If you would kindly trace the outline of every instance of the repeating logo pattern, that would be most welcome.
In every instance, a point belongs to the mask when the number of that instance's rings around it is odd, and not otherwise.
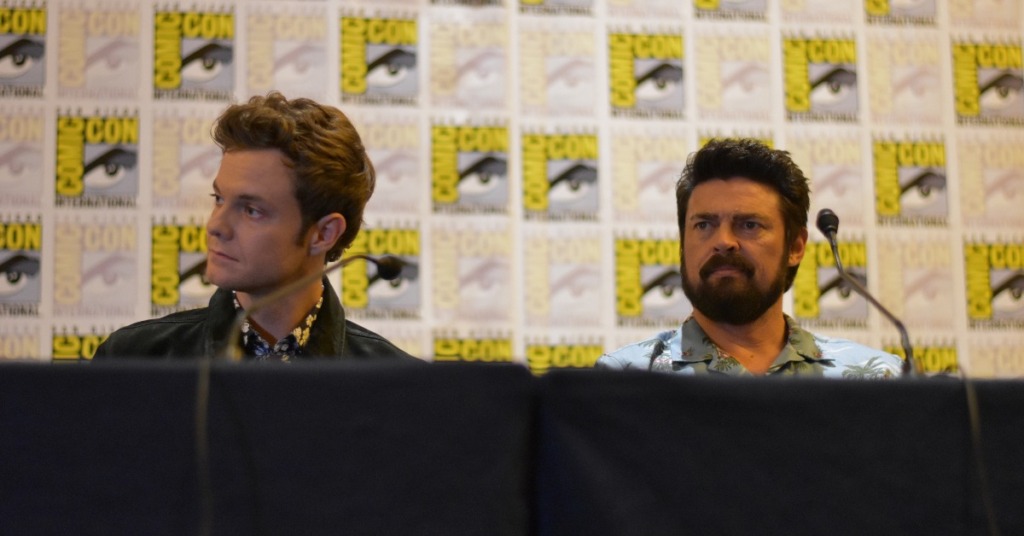
[[[588,366],[593,355],[678,325],[691,309],[681,290],[674,188],[690,153],[714,137],[755,137],[790,153],[812,182],[812,212],[829,207],[841,217],[840,245],[845,263],[909,328],[919,358],[929,371],[961,370],[980,375],[1024,374],[1018,280],[1024,183],[1024,74],[1021,3],[984,0],[863,1],[803,0],[528,0],[511,4],[494,0],[255,2],[220,0],[170,2],[0,0],[0,328],[0,356],[83,361],[109,332],[130,322],[206,304],[213,289],[203,279],[210,188],[222,155],[208,134],[224,106],[274,89],[338,106],[353,120],[373,162],[377,180],[359,240],[345,253],[398,254],[408,265],[400,281],[381,283],[371,263],[356,263],[332,275],[350,316],[425,359],[519,362],[535,371]],[[891,349],[898,347],[892,328],[860,298],[838,284],[830,250],[812,226],[808,254],[783,307],[808,328]]]

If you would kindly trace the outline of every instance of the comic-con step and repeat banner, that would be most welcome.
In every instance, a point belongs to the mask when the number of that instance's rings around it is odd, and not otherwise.
[[[560,367],[590,367],[600,353],[678,325],[691,310],[681,290],[673,187],[688,155],[712,137],[745,136],[788,150],[812,180],[812,214],[827,206],[840,215],[839,250],[845,266],[907,324],[918,359],[932,372],[963,370],[980,377],[1024,374],[1024,110],[1022,64],[1024,9],[1020,0],[754,0],[256,1],[0,0],[0,357],[85,361],[108,333],[126,323],[204,305],[213,290],[204,279],[205,223],[220,153],[209,137],[210,126],[225,105],[273,90],[338,106],[358,125],[378,172],[377,190],[367,210],[366,226],[349,253],[394,254],[408,263],[398,281],[378,279],[373,263],[355,262],[331,276],[349,315],[426,360],[521,362],[539,374]],[[785,302],[788,313],[810,329],[901,352],[897,331],[839,277],[826,240],[813,229],[803,265]]]

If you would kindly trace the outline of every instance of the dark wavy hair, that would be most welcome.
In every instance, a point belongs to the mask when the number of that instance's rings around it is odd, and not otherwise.
[[[681,242],[683,242],[688,202],[696,186],[708,180],[741,177],[769,186],[779,194],[780,204],[784,225],[786,244],[791,244],[797,237],[800,230],[806,229],[810,204],[810,192],[808,180],[786,151],[771,149],[758,140],[746,138],[712,139],[701,149],[690,155],[685,168],[676,186],[677,216]],[[788,268],[786,288],[790,288],[799,266]]]
[[[345,218],[346,228],[336,244],[327,253],[327,261],[337,260],[354,239],[361,227],[364,209],[375,188],[375,172],[358,133],[345,114],[338,109],[304,98],[289,100],[274,90],[265,96],[254,96],[247,103],[232,105],[221,114],[213,128],[213,138],[224,152],[253,149],[279,149],[286,158],[285,164],[293,170],[293,191],[301,209],[302,221],[300,237],[322,217],[337,212]]]

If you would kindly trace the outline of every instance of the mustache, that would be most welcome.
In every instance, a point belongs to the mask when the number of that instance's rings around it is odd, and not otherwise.
[[[725,254],[717,254],[710,258],[700,269],[699,275],[702,280],[711,276],[712,272],[722,267],[729,267],[737,269],[749,277],[752,277],[754,273],[754,266],[745,258],[737,253],[727,253]]]

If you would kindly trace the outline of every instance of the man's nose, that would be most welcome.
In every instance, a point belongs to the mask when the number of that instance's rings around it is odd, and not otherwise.
[[[739,245],[736,235],[733,231],[732,227],[728,225],[719,225],[713,237],[713,244],[716,251],[732,251],[737,250]]]
[[[231,238],[230,224],[225,214],[224,206],[215,206],[212,210],[206,226],[206,232],[209,237],[214,237],[220,240],[227,240]]]

